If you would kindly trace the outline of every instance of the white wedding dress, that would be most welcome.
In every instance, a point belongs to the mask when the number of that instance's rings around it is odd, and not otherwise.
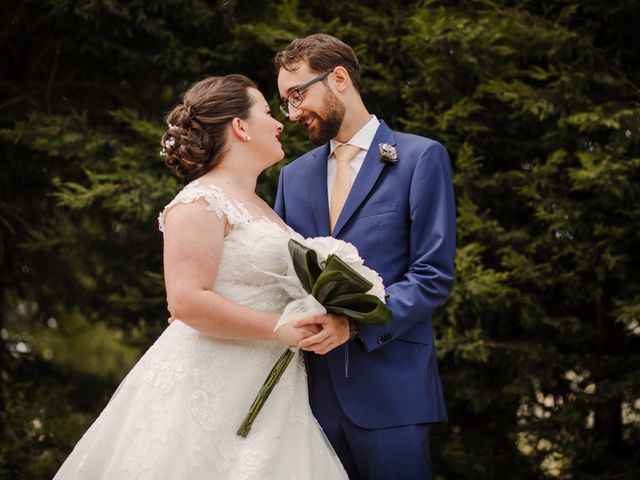
[[[235,434],[271,368],[285,349],[282,345],[272,341],[229,341],[210,338],[176,319],[164,332],[127,375],[101,414],[77,444],[56,475],[55,479],[171,480],[227,479],[232,480],[249,479],[262,480],[347,479],[346,473],[313,416],[308,403],[306,374],[301,355],[296,355],[267,401],[246,439]],[[265,218],[256,221],[240,203],[230,200],[216,185],[202,185],[195,181],[186,186],[165,209],[204,198],[212,215],[225,216],[232,228],[225,238],[218,272],[213,290],[238,303],[269,312],[280,313],[291,299],[274,274],[286,274],[289,258],[287,242],[294,233]],[[163,230],[163,214],[159,214],[160,229]]]

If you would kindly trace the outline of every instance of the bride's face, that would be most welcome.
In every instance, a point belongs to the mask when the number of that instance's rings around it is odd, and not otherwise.
[[[252,145],[257,151],[259,158],[263,159],[271,165],[278,162],[284,157],[284,153],[280,139],[280,134],[283,129],[283,124],[273,118],[269,105],[262,94],[257,89],[249,88],[249,94],[253,97],[254,103],[250,110],[248,119],[246,121],[248,125],[247,132],[250,136]]]

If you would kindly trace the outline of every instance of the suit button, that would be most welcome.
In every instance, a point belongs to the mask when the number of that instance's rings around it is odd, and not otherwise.
[[[386,333],[378,337],[377,342],[381,345],[388,342],[389,341],[393,338],[393,333],[389,333]]]

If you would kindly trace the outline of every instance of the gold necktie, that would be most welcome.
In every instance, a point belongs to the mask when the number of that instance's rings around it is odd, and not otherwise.
[[[350,190],[350,162],[361,149],[356,146],[344,144],[339,146],[333,151],[336,158],[338,167],[336,176],[333,183],[330,204],[330,226],[332,232],[342,209],[345,203]]]

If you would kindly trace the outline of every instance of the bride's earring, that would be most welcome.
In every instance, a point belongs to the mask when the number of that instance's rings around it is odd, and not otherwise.
[[[249,135],[245,133],[245,139],[246,141],[250,141],[251,140],[251,136],[249,136]]]

